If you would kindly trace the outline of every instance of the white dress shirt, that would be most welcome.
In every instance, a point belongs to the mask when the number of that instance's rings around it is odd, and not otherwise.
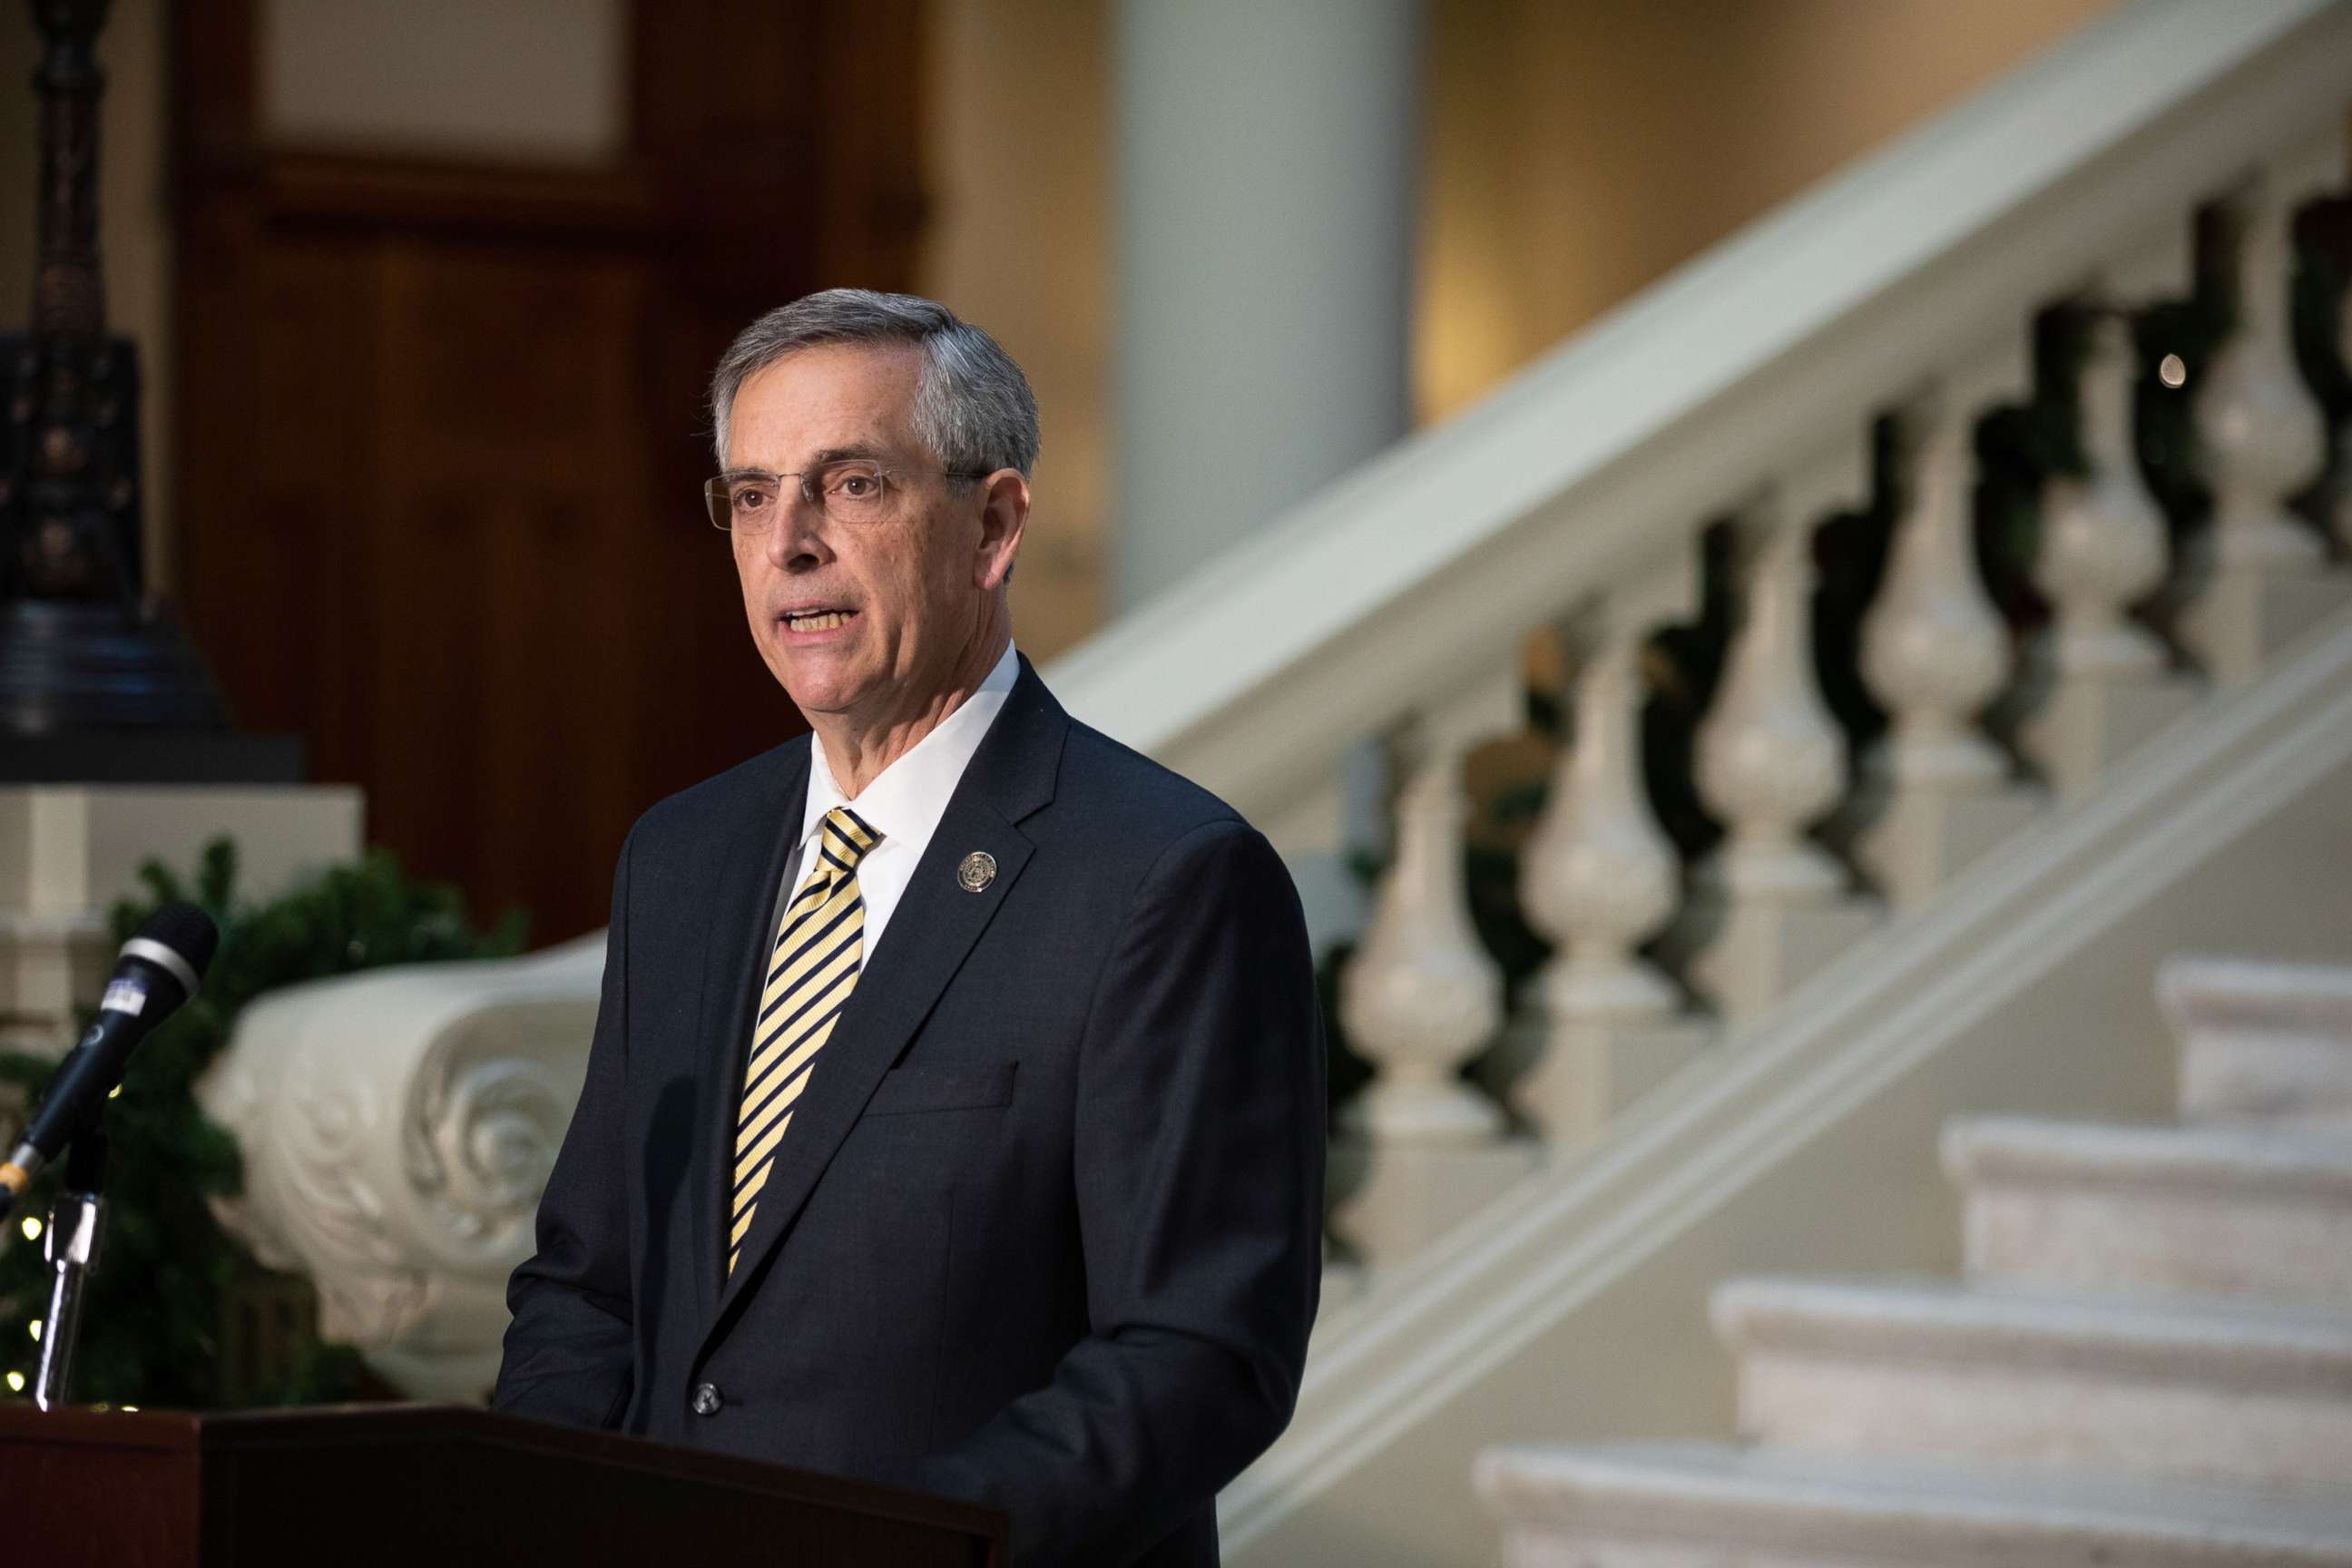
[[[886,927],[940,821],[952,793],[1013,689],[1019,670],[1016,654],[1011,643],[978,688],[920,741],[877,774],[853,801],[845,796],[832,772],[821,740],[812,734],[809,782],[793,875],[784,880],[768,928],[772,941],[785,908],[815,864],[822,820],[833,807],[845,804],[883,837],[858,863],[856,878],[865,908],[862,965],[871,962]]]

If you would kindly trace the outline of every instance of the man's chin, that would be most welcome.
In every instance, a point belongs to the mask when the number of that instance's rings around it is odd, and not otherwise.
[[[856,705],[864,687],[845,681],[804,671],[798,671],[782,681],[787,695],[808,721],[814,724],[821,720],[848,714]]]
[[[793,647],[771,644],[765,650],[768,666],[792,700],[805,712],[836,712],[845,710],[870,682],[851,668],[852,662],[840,648]]]

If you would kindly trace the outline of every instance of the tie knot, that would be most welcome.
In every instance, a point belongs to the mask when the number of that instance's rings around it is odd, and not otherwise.
[[[882,840],[883,835],[845,806],[838,806],[828,811],[822,821],[822,847],[825,857],[837,864],[845,873],[854,872],[865,855]]]

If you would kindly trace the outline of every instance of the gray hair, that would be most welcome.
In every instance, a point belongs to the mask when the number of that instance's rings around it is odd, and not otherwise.
[[[715,449],[720,467],[727,465],[730,420],[733,402],[744,380],[803,348],[832,343],[914,344],[924,352],[912,417],[916,433],[949,469],[986,473],[1011,468],[1029,476],[1039,451],[1039,418],[1034,396],[1021,368],[990,335],[927,298],[853,289],[834,289],[808,295],[766,313],[740,333],[719,362],[709,390]]]

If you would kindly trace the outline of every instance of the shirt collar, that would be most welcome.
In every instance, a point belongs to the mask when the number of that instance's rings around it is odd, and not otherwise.
[[[822,742],[812,733],[810,773],[799,843],[804,847],[830,809],[846,804],[887,841],[925,845],[934,832],[962,774],[1015,683],[1018,673],[1017,655],[1011,642],[978,688],[915,745],[882,770],[854,802],[847,802],[831,771]]]

